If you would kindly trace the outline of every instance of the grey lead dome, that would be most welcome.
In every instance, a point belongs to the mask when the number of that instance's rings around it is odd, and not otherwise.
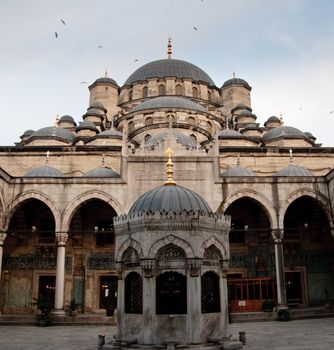
[[[182,79],[183,78],[188,78],[192,80],[192,81],[203,82],[214,87],[215,85],[213,81],[203,70],[191,63],[184,61],[176,59],[163,59],[148,63],[138,69],[133,73],[130,76],[126,81],[124,85],[130,85],[134,83],[134,82],[146,80],[152,78],[157,78],[174,77]]]
[[[64,175],[62,172],[55,168],[50,166],[41,166],[43,167],[38,167],[28,170],[26,174],[23,176],[28,177],[64,177]]]
[[[160,211],[158,212],[167,211],[165,212],[174,211],[182,211],[182,210],[199,212],[212,213],[211,209],[205,200],[198,194],[182,186],[167,186],[163,185],[145,193],[138,198],[132,206],[128,215],[145,211]]]

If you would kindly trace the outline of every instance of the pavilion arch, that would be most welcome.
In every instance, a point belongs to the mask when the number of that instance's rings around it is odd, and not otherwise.
[[[163,247],[169,244],[173,244],[184,250],[187,258],[191,258],[194,257],[194,253],[192,248],[189,243],[188,243],[184,240],[177,237],[171,234],[166,237],[160,239],[154,243],[153,244],[150,249],[148,253],[148,258],[153,259],[155,258],[159,250]]]
[[[117,262],[121,262],[125,251],[130,247],[131,247],[138,252],[139,258],[143,258],[144,254],[143,253],[142,248],[139,242],[131,238],[129,238],[122,244],[116,253],[115,260]]]
[[[0,187],[0,228],[3,228],[5,225],[5,221],[4,223],[5,217],[5,205],[4,196],[4,192],[2,187]]]
[[[331,216],[331,214],[329,210],[330,206],[330,204],[327,198],[322,194],[318,192],[308,189],[299,189],[291,194],[288,198],[279,209],[279,227],[282,228],[284,227],[284,218],[287,210],[290,205],[291,204],[297,199],[303,197],[310,197],[316,200],[320,205],[324,211],[325,215],[327,216],[328,222],[330,227],[333,227],[333,220]]]
[[[73,216],[80,206],[86,201],[94,199],[98,199],[106,203],[112,207],[118,215],[125,214],[125,213],[119,202],[114,198],[105,192],[93,190],[79,195],[68,204],[64,211],[62,223],[62,229],[65,233],[69,230],[71,219],[72,221]]]
[[[212,245],[214,246],[221,252],[222,256],[222,257],[227,258],[228,256],[228,254],[224,245],[218,240],[216,236],[211,236],[211,237],[203,242],[199,250],[199,254],[202,258],[204,255],[205,250],[211,246]]]
[[[59,232],[61,228],[61,214],[59,209],[53,200],[44,194],[40,192],[36,191],[28,191],[19,195],[11,202],[7,208],[6,222],[5,225],[6,230],[7,230],[12,217],[15,211],[21,204],[27,200],[31,199],[35,199],[40,201],[44,203],[51,211],[53,215],[55,222],[55,232]]]
[[[277,228],[277,214],[274,208],[270,202],[266,197],[259,193],[255,191],[247,189],[243,189],[237,191],[233,193],[228,197],[225,200],[220,206],[218,210],[219,211],[224,213],[230,205],[234,202],[239,199],[248,197],[256,201],[264,210],[267,215],[271,229]]]

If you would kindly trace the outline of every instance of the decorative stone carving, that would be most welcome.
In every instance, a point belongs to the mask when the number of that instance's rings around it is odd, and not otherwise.
[[[7,236],[7,234],[5,232],[1,231],[0,232],[0,246],[3,246],[5,240]]]
[[[173,244],[169,244],[159,250],[157,255],[157,259],[160,260],[181,260],[186,258],[186,254],[185,254],[184,250]]]
[[[89,270],[110,270],[115,268],[115,265],[114,256],[110,254],[104,255],[105,254],[101,254],[97,255],[87,256],[87,265]]]
[[[275,243],[282,243],[282,241],[284,237],[284,231],[280,229],[274,229],[272,232],[272,236],[274,240]]]
[[[193,277],[198,277],[200,274],[200,270],[202,262],[202,260],[200,259],[196,259],[197,258],[193,259],[188,259],[187,262],[188,268],[190,272],[190,276]]]
[[[66,243],[68,239],[68,233],[62,232],[56,232],[56,237],[58,245],[59,246],[66,246]]]
[[[156,263],[155,259],[145,259],[141,261],[141,265],[144,273],[144,277],[147,278],[151,278],[153,277],[155,273]]]
[[[120,280],[122,280],[124,277],[124,264],[121,262],[116,262],[115,264],[115,268],[117,272],[118,278]]]

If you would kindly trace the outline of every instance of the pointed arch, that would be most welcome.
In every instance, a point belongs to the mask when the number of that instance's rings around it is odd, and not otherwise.
[[[79,207],[86,201],[94,199],[98,199],[106,203],[112,207],[116,211],[117,215],[125,214],[125,213],[119,202],[115,198],[104,192],[95,190],[92,190],[79,195],[70,202],[65,209],[62,222],[62,229],[65,233],[69,230],[71,219],[72,221],[73,216]]]
[[[122,259],[126,250],[131,247],[132,248],[138,253],[139,257],[139,258],[143,258],[144,256],[142,248],[140,243],[137,241],[131,238],[130,238],[123,242],[118,250],[115,255],[116,262],[118,262],[122,261]]]
[[[38,191],[32,190],[19,194],[8,206],[6,212],[7,212],[5,225],[5,229],[7,230],[11,219],[16,209],[25,201],[30,199],[34,199],[38,200],[42,202],[49,208],[53,215],[55,222],[55,232],[61,231],[61,213],[58,207],[54,201],[48,196]]]
[[[181,248],[185,251],[186,255],[187,258],[191,258],[194,257],[194,252],[192,248],[189,243],[184,240],[177,237],[171,234],[166,237],[159,239],[159,240],[152,244],[151,248],[149,249],[148,258],[152,259],[156,257],[158,251],[163,247],[169,244],[173,244]]]
[[[218,210],[219,211],[224,213],[231,204],[237,200],[246,197],[250,198],[256,201],[264,210],[267,215],[270,225],[271,229],[277,228],[277,215],[276,211],[272,205],[272,204],[266,197],[259,193],[255,191],[247,189],[238,190],[227,197],[220,206]]]
[[[5,222],[4,222],[6,217],[5,212],[5,208],[4,193],[3,189],[0,185],[0,228],[3,228],[5,226]]]
[[[297,199],[305,196],[310,197],[316,200],[320,205],[324,211],[325,215],[327,216],[328,222],[330,227],[333,227],[333,220],[331,216],[330,209],[330,203],[327,197],[320,193],[316,191],[309,189],[305,188],[303,189],[299,189],[292,193],[290,195],[286,200],[281,206],[279,210],[279,227],[282,228],[284,227],[284,218],[287,210],[290,205],[291,204]]]
[[[226,246],[215,236],[211,236],[211,237],[204,241],[201,246],[199,251],[200,257],[203,257],[204,255],[205,250],[207,249],[212,245],[216,247],[221,253],[223,258],[229,258],[229,251],[228,247],[224,247]]]

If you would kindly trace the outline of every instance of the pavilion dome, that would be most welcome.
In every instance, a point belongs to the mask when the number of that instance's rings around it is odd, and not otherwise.
[[[119,178],[120,176],[120,175],[110,168],[105,166],[101,166],[99,167],[88,171],[82,176],[87,177],[95,177],[114,178]]]
[[[246,80],[239,78],[234,77],[234,78],[229,79],[226,81],[224,83],[222,87],[226,87],[230,85],[239,85],[245,87],[250,90],[251,88],[249,84]]]
[[[279,138],[306,138],[305,134],[300,130],[294,127],[288,126],[280,126],[272,129],[265,134],[264,133],[263,140],[265,142],[270,141]]]
[[[189,211],[211,213],[213,213],[207,202],[198,194],[184,187],[176,185],[174,186],[169,186],[163,185],[141,195],[134,203],[129,211],[129,215],[146,211],[157,211],[161,212],[163,211],[167,212],[172,211]]]
[[[235,130],[231,129],[223,129],[218,132],[218,139],[222,139],[239,138],[244,138],[246,137],[239,132]]]
[[[60,127],[52,126],[48,126],[50,127],[45,127],[38,130],[34,132],[31,136],[33,138],[57,138],[62,139],[68,142],[73,142],[75,138],[75,135],[70,131],[66,129]]]
[[[215,86],[213,81],[208,74],[198,67],[191,63],[182,60],[174,59],[161,59],[146,64],[139,68],[133,73],[130,76],[126,81],[124,85],[131,85],[136,82],[150,79],[155,78],[159,79],[169,77],[173,77],[181,79],[187,78],[197,82],[203,82],[208,85]]]
[[[27,171],[24,177],[64,177],[64,174],[56,168],[46,165],[45,166],[33,168]]]
[[[225,177],[232,176],[236,176],[240,177],[245,176],[255,176],[255,174],[252,170],[239,166],[234,166],[236,167],[232,167],[224,171],[221,175],[221,176]]]

